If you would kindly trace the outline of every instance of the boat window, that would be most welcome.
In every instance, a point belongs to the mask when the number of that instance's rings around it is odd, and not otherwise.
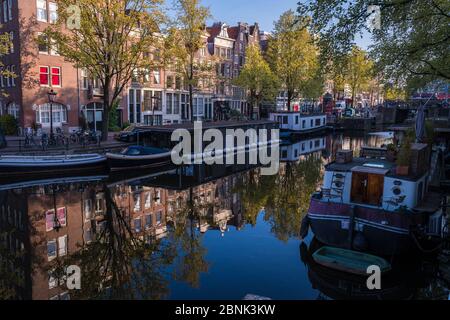
[[[283,116],[283,124],[288,124],[288,116]]]

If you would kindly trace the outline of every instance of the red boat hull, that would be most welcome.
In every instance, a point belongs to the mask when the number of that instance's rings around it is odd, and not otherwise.
[[[360,206],[356,206],[352,209],[352,205],[330,202],[325,202],[312,198],[309,210],[308,215],[312,231],[319,241],[331,246],[361,250],[387,256],[407,254],[417,250],[417,245],[412,235],[412,231],[426,225],[428,216],[424,213],[412,213],[390,212],[381,209],[377,209]],[[354,210],[354,226],[352,236],[349,231],[351,223],[352,211]]]

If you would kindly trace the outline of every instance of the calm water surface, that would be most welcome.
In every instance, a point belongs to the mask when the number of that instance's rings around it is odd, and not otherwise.
[[[362,145],[378,146],[389,141],[380,136],[353,137],[338,135],[313,137],[281,147],[282,165],[278,176],[261,176],[258,168],[246,166],[198,166],[182,169],[167,168],[166,172],[149,172],[127,173],[127,177],[113,176],[76,177],[70,180],[39,182],[30,181],[12,186],[0,186],[0,234],[2,238],[0,249],[0,298],[43,299],[241,299],[248,293],[278,299],[436,298],[442,296],[443,289],[434,277],[433,263],[408,263],[407,271],[401,269],[398,275],[386,281],[384,291],[375,295],[366,291],[364,279],[357,279],[318,267],[311,261],[310,254],[318,244],[311,233],[302,246],[299,237],[300,224],[308,208],[310,196],[320,186],[324,165],[332,160],[337,149],[352,149],[357,155]],[[81,290],[67,290],[66,266],[79,266],[81,270]]]

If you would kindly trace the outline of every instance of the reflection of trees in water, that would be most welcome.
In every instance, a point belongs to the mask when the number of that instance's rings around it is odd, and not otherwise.
[[[214,203],[202,200],[197,197],[193,198],[193,191],[191,187],[189,190],[189,199],[179,209],[174,216],[174,229],[170,236],[170,239],[177,253],[173,270],[173,279],[185,282],[194,288],[198,288],[200,284],[200,274],[208,272],[209,264],[205,259],[206,251],[202,244],[202,236],[195,227],[196,222],[201,226],[202,220],[207,219],[206,214],[210,209],[214,207]]]
[[[248,179],[240,188],[244,208],[247,221],[255,226],[257,217],[263,207],[265,212],[264,219],[270,223],[272,227],[272,232],[281,240],[286,241],[291,237],[298,236],[300,229],[301,221],[308,209],[311,195],[316,189],[321,179],[322,159],[316,155],[310,155],[294,163],[294,162],[287,163],[281,166],[279,174],[274,176],[262,176],[258,175],[254,172],[250,174]]]

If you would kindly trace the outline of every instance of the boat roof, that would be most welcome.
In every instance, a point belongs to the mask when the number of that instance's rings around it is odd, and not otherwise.
[[[246,121],[226,121],[206,122],[202,122],[202,130],[212,129],[231,128],[235,127],[238,128],[249,126],[262,125],[277,125],[278,123],[273,121],[265,120],[250,120]],[[138,130],[144,132],[172,132],[178,129],[185,129],[190,131],[194,131],[194,123],[190,122],[186,122],[184,123],[155,126],[143,126],[137,127]]]
[[[352,162],[345,163],[341,163],[333,162],[325,166],[326,171],[347,172],[360,172],[376,174],[385,175],[385,176],[398,178],[400,180],[404,180],[415,181],[423,176],[415,176],[411,175],[407,176],[400,176],[396,174],[396,164],[393,162],[381,159],[367,158],[353,158]]]

